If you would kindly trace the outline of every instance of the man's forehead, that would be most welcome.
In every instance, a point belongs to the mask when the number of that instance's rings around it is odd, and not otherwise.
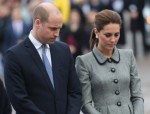
[[[62,24],[58,24],[52,23],[53,24],[47,23],[48,27],[53,28],[62,28]]]
[[[61,17],[55,17],[57,18],[53,17],[49,17],[48,22],[47,21],[48,26],[53,27],[60,27],[58,28],[62,27],[63,22]]]

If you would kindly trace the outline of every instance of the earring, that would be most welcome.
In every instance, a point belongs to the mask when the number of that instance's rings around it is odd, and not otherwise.
[[[98,38],[98,36],[96,35],[97,40]]]

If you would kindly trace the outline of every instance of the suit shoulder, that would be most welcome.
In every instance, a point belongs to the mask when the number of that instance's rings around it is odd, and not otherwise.
[[[65,42],[59,41],[55,41],[54,45],[63,46],[68,46]]]
[[[14,52],[23,52],[25,48],[24,49],[25,45],[25,41],[24,41],[20,42],[20,43],[15,45],[8,49]]]
[[[22,43],[18,44],[17,44],[11,47],[7,50],[6,51],[6,52],[13,51],[11,52],[16,52],[20,50],[22,46],[21,47]]]
[[[65,57],[68,56],[68,58],[71,54],[71,52],[69,46],[65,43],[61,41],[56,41],[54,44],[50,45],[51,52],[53,52]]]
[[[68,48],[69,49],[68,45],[65,43],[61,41],[56,41],[55,43],[50,46],[53,46],[61,49]]]
[[[25,53],[25,50],[23,42],[24,44],[24,41],[11,47],[9,49],[4,52],[4,57],[8,57],[8,59],[12,57],[15,58],[13,57],[17,57],[17,59],[21,57],[21,55]]]

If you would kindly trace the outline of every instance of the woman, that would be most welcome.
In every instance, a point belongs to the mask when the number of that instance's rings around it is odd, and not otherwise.
[[[0,114],[11,114],[11,106],[9,101],[4,87],[3,84],[2,80],[0,78]]]
[[[144,114],[143,101],[141,90],[141,81],[138,73],[136,64],[134,56],[132,51],[128,49],[118,49],[116,46],[120,36],[120,29],[122,21],[119,14],[111,10],[104,10],[96,14],[95,19],[95,26],[91,33],[90,46],[92,51],[87,54],[80,56],[76,57],[76,69],[81,83],[82,89],[82,110],[84,114]]]

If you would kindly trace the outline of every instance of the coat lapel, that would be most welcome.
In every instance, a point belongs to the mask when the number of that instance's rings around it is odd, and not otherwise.
[[[50,46],[51,57],[52,65],[53,76],[54,80],[55,90],[57,90],[58,86],[57,88],[58,85],[57,81],[58,79],[56,78],[60,76],[60,70],[59,72],[60,68],[60,62],[59,64],[60,60],[59,62],[60,58],[59,60],[60,55],[57,50],[57,46],[54,44],[53,44],[51,45]]]
[[[33,60],[34,61],[41,72],[43,77],[44,77],[49,87],[53,94],[54,94],[54,89],[52,85],[46,70],[42,61],[39,54],[34,46],[29,39],[30,38],[27,38],[24,43],[25,46],[31,56]]]

